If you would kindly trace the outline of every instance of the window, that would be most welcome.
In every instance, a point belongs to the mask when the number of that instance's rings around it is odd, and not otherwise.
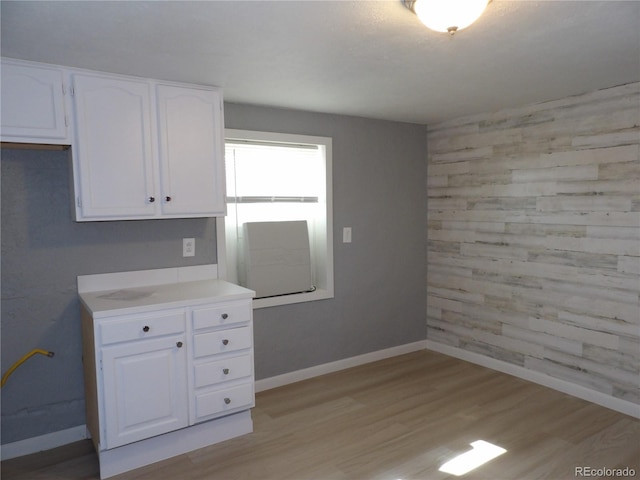
[[[331,138],[226,129],[225,136],[226,186],[227,190],[227,213],[218,242],[223,242],[227,254],[219,255],[219,264],[225,258],[226,280],[241,284],[245,283],[243,252],[245,223],[252,222],[306,221],[309,237],[310,259],[312,288],[305,292],[256,299],[253,306],[257,308],[329,298],[333,297],[332,204],[331,173]]]

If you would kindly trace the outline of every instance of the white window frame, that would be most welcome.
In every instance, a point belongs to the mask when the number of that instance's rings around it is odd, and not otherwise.
[[[249,141],[317,145],[324,150],[325,163],[326,207],[324,228],[317,228],[316,237],[311,243],[317,245],[311,253],[316,270],[316,290],[312,292],[301,293],[253,300],[253,308],[262,308],[334,298],[333,236],[332,167],[332,141],[331,137],[325,137],[230,129],[225,129],[225,139],[232,139]],[[225,226],[225,217],[216,217],[218,274],[219,278],[226,279],[230,276],[237,279],[236,265],[228,265]]]

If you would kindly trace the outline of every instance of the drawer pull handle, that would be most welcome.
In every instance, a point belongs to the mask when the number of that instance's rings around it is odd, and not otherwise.
[[[176,343],[176,345],[179,349],[180,348],[183,346],[183,342],[180,341]]]
[[[228,314],[227,313],[223,313],[221,316],[223,320],[224,319],[226,320],[228,318]]]
[[[170,196],[166,196],[165,199],[166,202],[170,202],[172,199],[172,197]]]
[[[227,345],[229,344],[229,340],[227,339],[223,339],[222,342],[222,344],[226,346]]]
[[[224,375],[228,375],[230,372],[231,371],[227,368],[224,368],[223,371]]]
[[[155,201],[155,197],[151,196],[148,199],[149,203],[154,203]]]
[[[150,331],[150,327],[148,326],[144,326],[142,330],[145,332],[149,332]]]
[[[224,399],[225,404],[227,404],[227,405],[231,403],[231,399],[227,397],[225,398]]]

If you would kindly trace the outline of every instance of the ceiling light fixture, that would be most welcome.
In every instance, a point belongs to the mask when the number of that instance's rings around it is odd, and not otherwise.
[[[448,33],[452,35],[461,30],[469,26],[479,18],[491,0],[402,0],[403,4],[417,15],[420,20],[429,28],[435,31]]]

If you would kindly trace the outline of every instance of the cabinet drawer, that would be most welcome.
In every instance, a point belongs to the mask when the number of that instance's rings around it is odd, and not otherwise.
[[[166,335],[183,333],[185,329],[185,316],[183,312],[176,312],[169,314],[160,314],[152,316],[137,317],[118,320],[112,320],[102,323],[100,327],[101,341],[103,345],[119,342],[142,339],[152,338]]]
[[[252,372],[252,358],[248,355],[233,357],[216,361],[199,364],[195,366],[195,387],[199,388],[208,386],[223,382],[251,376]]]
[[[218,416],[235,411],[252,407],[254,402],[253,384],[249,383],[232,388],[205,393],[196,396],[196,419],[200,419],[216,415]]]
[[[251,307],[249,303],[244,302],[213,306],[209,308],[202,308],[194,309],[193,314],[193,326],[194,330],[249,322],[251,318]]]
[[[251,329],[247,327],[236,328],[199,334],[194,335],[194,358],[251,348],[252,344]]]

